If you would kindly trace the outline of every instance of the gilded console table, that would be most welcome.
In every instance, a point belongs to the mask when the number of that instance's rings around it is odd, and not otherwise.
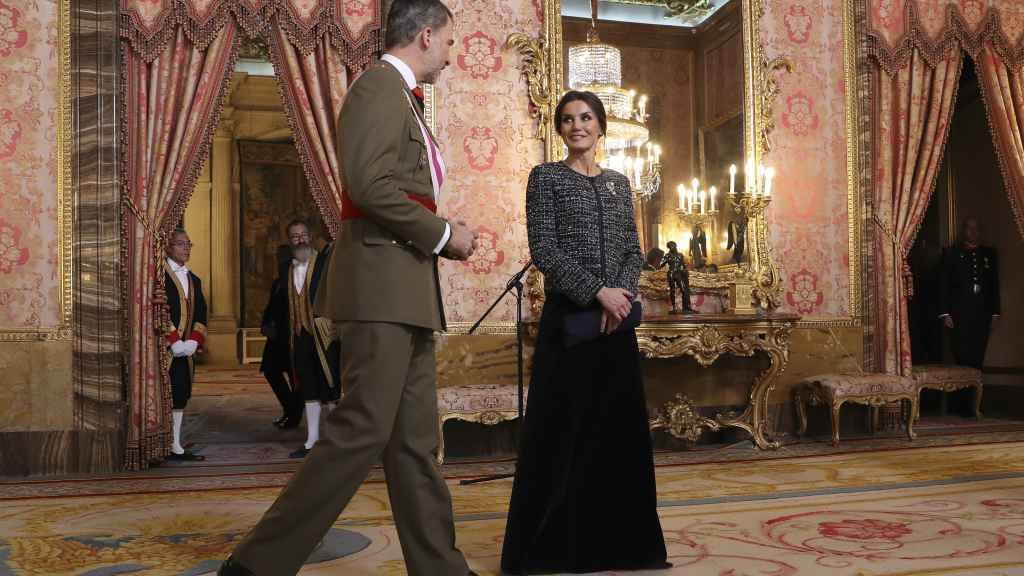
[[[770,361],[769,367],[755,377],[751,385],[748,404],[741,414],[717,414],[714,419],[699,415],[684,393],[677,393],[676,399],[667,403],[656,418],[650,420],[651,429],[665,429],[675,437],[692,442],[696,441],[703,429],[719,430],[728,427],[740,428],[751,434],[753,443],[760,449],[777,449],[780,444],[768,437],[768,399],[778,377],[784,371],[788,361],[790,333],[799,316],[787,314],[700,314],[694,315],[662,317],[645,319],[636,331],[641,352],[646,358],[674,358],[689,355],[696,359],[700,366],[709,367],[723,355],[751,357],[760,352],[766,354]]]

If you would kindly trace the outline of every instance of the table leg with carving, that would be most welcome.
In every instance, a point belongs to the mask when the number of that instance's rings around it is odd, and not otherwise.
[[[752,442],[760,449],[777,449],[781,444],[770,437],[769,397],[779,376],[785,369],[788,362],[789,333],[793,325],[789,322],[772,323],[753,321],[748,324],[731,322],[716,326],[709,323],[693,327],[689,330],[669,332],[641,330],[638,340],[642,351],[649,358],[671,358],[689,355],[696,359],[700,367],[710,367],[720,356],[752,357],[759,352],[768,355],[769,367],[757,375],[751,385],[747,404],[740,414],[729,413],[716,415],[713,419],[700,416],[686,395],[679,393],[659,411],[658,416],[650,420],[652,430],[665,429],[674,436],[692,443],[696,441],[704,428],[716,431],[726,427],[740,428],[750,434]]]

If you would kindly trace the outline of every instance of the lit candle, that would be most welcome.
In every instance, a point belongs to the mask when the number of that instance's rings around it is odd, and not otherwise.
[[[647,159],[649,163],[652,160],[653,154],[653,144],[649,141],[648,140],[646,147],[647,155]]]
[[[754,163],[752,159],[751,159],[746,162],[745,169],[745,190],[747,194],[752,194],[752,190],[755,188],[754,177]]]
[[[759,189],[763,195],[764,188],[765,174],[766,172],[764,164],[758,164],[758,169],[757,176],[755,182],[755,196]]]
[[[654,148],[655,155],[654,160],[655,164],[659,164],[660,162],[660,158],[662,151],[660,145],[655,145]]]
[[[700,212],[702,215],[706,213],[705,209],[706,205],[705,203],[706,199],[706,192],[701,189],[699,199],[700,208]]]
[[[713,185],[710,189],[710,210],[713,214],[716,210],[715,198],[718,190]]]
[[[731,164],[729,168],[730,180],[730,194],[735,195],[735,178],[737,170],[735,164]],[[714,190],[714,188],[711,189]]]
[[[771,196],[773,179],[774,179],[774,172],[775,172],[773,167],[768,167],[766,170],[765,179],[765,183],[764,196],[767,198]]]
[[[679,210],[686,210],[687,206],[686,187],[682,184],[677,185],[677,191],[679,199]]]

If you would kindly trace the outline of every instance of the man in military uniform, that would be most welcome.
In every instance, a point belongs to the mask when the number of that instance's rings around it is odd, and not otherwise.
[[[954,356],[958,364],[979,368],[983,366],[992,320],[1000,315],[1000,295],[996,252],[993,248],[980,245],[979,225],[976,219],[970,218],[964,221],[962,243],[949,248],[944,256],[942,282],[940,293],[941,318],[947,328],[952,329],[952,347]]]
[[[200,461],[206,459],[183,448],[181,437],[184,411],[191,396],[194,373],[194,355],[203,353],[203,346],[207,332],[207,310],[200,279],[185,266],[190,257],[192,244],[187,233],[181,229],[176,229],[171,235],[166,248],[167,256],[164,263],[166,293],[171,325],[165,330],[168,349],[172,357],[169,373],[172,392],[173,444],[167,460]]]
[[[689,276],[684,257],[677,249],[677,245],[673,240],[667,243],[668,250],[658,268],[662,268],[667,265],[669,269],[667,273],[670,292],[671,309],[670,313],[676,314],[681,313],[676,307],[675,293],[678,287],[682,296],[683,312],[694,312],[690,302]]]

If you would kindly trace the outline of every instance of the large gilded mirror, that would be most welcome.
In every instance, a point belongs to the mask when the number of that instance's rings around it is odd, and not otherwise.
[[[510,46],[520,51],[548,161],[564,158],[564,145],[550,123],[557,99],[568,89],[591,90],[600,96],[609,114],[609,130],[598,158],[604,167],[623,172],[632,180],[638,231],[647,262],[640,286],[655,315],[664,312],[656,304],[668,305],[667,273],[658,267],[670,241],[684,254],[690,268],[690,284],[703,312],[751,311],[751,306],[770,311],[779,305],[779,277],[772,263],[764,212],[770,209],[773,169],[760,161],[770,146],[770,105],[777,91],[773,72],[790,66],[783,60],[765,61],[756,31],[764,7],[760,0],[545,0],[545,26],[539,39],[518,35],[509,38]]]

